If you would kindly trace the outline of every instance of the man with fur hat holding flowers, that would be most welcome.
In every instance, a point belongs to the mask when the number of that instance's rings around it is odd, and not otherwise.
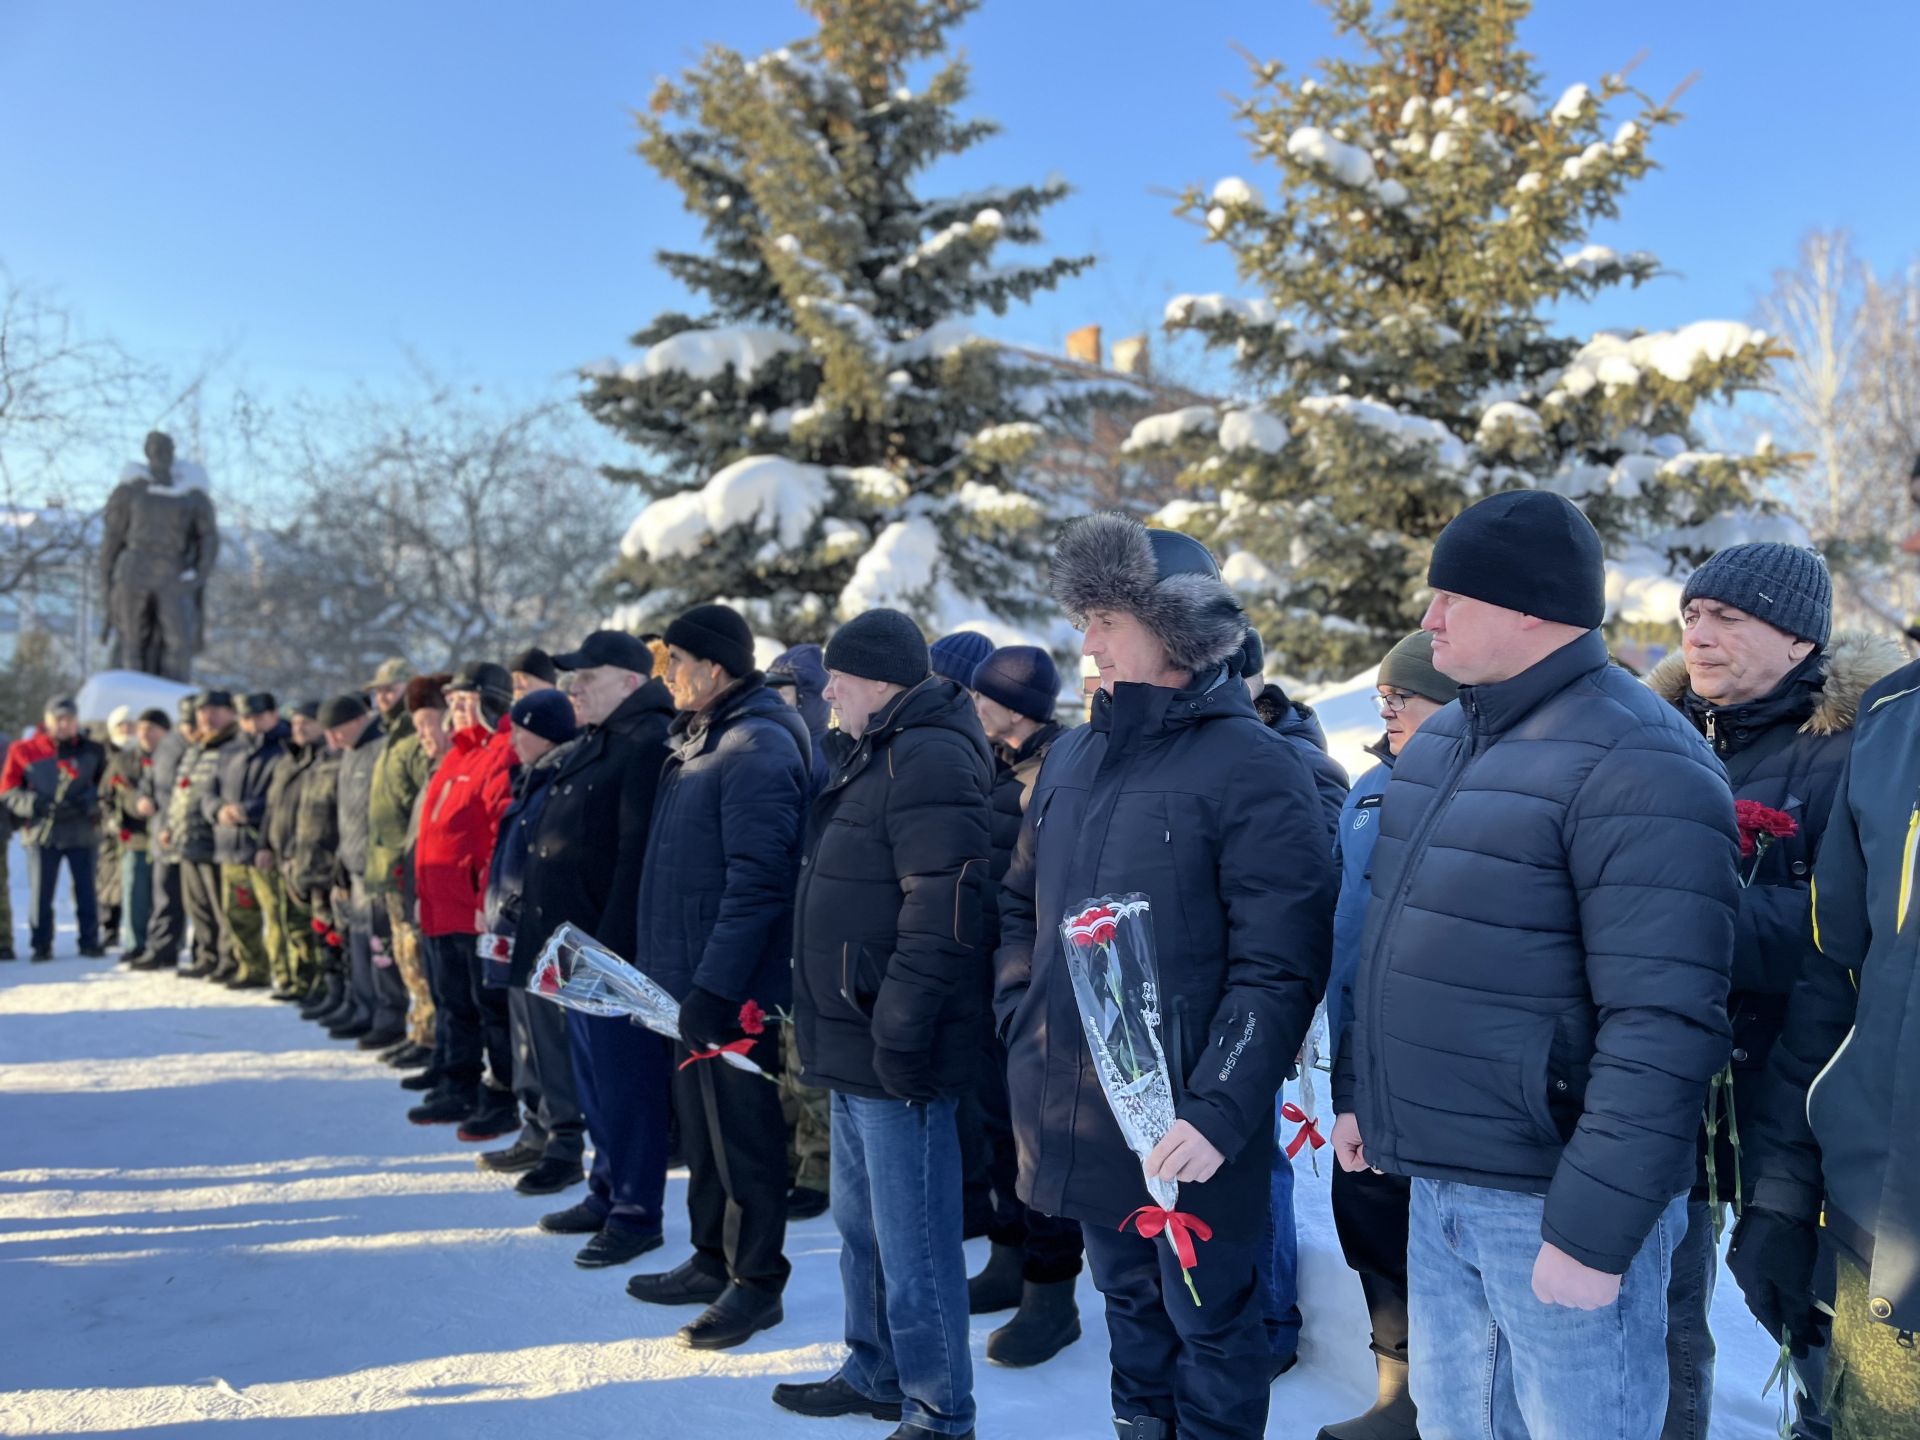
[[[1107,1302],[1115,1427],[1122,1440],[1217,1440],[1265,1433],[1270,1373],[1257,1254],[1267,1240],[1273,1097],[1292,1065],[1328,976],[1335,879],[1315,780],[1297,749],[1263,724],[1234,668],[1248,624],[1209,551],[1193,538],[1102,513],[1069,524],[1055,549],[1053,593],[1076,623],[1101,677],[1089,724],[1061,737],[1043,764],[1001,894],[1002,940],[996,960],[996,1023],[1008,1049],[1012,1119],[1020,1154],[1019,1197],[1034,1210],[1083,1221],[1089,1267]],[[1134,892],[1149,897],[1176,1120],[1144,1165],[1149,1176],[1179,1184],[1179,1205],[1207,1238],[1188,1277],[1171,1246],[1118,1227],[1150,1199],[1140,1159],[1126,1146],[1096,1077],[1062,951],[1061,919],[1089,897]]]

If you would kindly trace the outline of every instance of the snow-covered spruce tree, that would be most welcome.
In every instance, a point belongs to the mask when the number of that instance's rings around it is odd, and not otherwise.
[[[1676,591],[1661,578],[1736,538],[1761,538],[1775,522],[1753,510],[1756,482],[1783,462],[1777,455],[1704,453],[1692,424],[1695,407],[1762,383],[1778,345],[1735,322],[1698,322],[1670,332],[1573,338],[1553,332],[1551,307],[1657,274],[1656,257],[1586,243],[1590,229],[1648,169],[1651,135],[1680,117],[1611,76],[1549,98],[1516,36],[1520,0],[1330,0],[1334,23],[1360,57],[1321,61],[1318,77],[1291,81],[1276,63],[1255,63],[1256,94],[1237,108],[1258,158],[1279,165],[1283,179],[1271,202],[1238,177],[1186,194],[1181,208],[1231,251],[1254,298],[1183,294],[1167,305],[1166,324],[1231,350],[1247,399],[1151,417],[1128,440],[1135,453],[1180,455],[1192,493],[1160,516],[1215,543],[1281,665],[1302,678],[1344,677],[1370,665],[1416,621],[1431,542],[1450,517],[1483,493],[1524,486],[1552,487],[1578,501],[1601,530],[1616,563],[1609,591],[1631,617],[1636,585],[1667,601]],[[1637,116],[1610,127],[1609,102],[1634,103]]]
[[[965,317],[984,308],[997,314],[1085,268],[1090,259],[1007,260],[1001,250],[1039,242],[1036,216],[1066,193],[1058,181],[935,199],[915,193],[915,179],[935,160],[971,149],[997,127],[956,113],[968,85],[964,63],[942,58],[948,32],[979,0],[808,0],[819,28],[807,39],[753,60],[717,46],[679,80],[659,86],[638,148],[705,224],[702,253],[662,252],[658,261],[709,307],[699,318],[664,313],[633,338],[645,352],[633,362],[587,368],[587,410],[642,449],[644,460],[608,475],[637,483],[649,498],[623,542],[619,582],[632,621],[659,623],[690,603],[718,597],[740,606],[759,632],[792,642],[821,638],[837,619],[878,603],[905,607],[930,628],[991,616],[1015,625],[1038,617],[1054,502],[1022,470],[1052,425],[1069,423],[1092,397],[972,336]],[[908,81],[931,68],[917,94]]]

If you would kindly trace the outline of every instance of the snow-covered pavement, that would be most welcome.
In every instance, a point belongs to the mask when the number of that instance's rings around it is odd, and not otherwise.
[[[0,1434],[475,1437],[683,1436],[750,1425],[761,1440],[877,1439],[887,1431],[869,1420],[805,1421],[774,1409],[767,1394],[780,1378],[826,1375],[836,1363],[839,1316],[836,1233],[827,1217],[793,1228],[787,1322],[740,1352],[687,1352],[671,1337],[690,1312],[644,1307],[624,1295],[625,1270],[584,1273],[570,1263],[578,1241],[539,1234],[532,1222],[556,1201],[519,1198],[503,1179],[481,1173],[448,1128],[409,1126],[395,1074],[263,997],[73,958],[69,932],[54,964],[0,967]],[[1326,1158],[1317,1177],[1301,1158],[1298,1189],[1305,1333],[1300,1367],[1276,1384],[1268,1436],[1300,1440],[1365,1406],[1372,1380],[1359,1287],[1341,1264],[1327,1209]],[[1051,1364],[1023,1373],[986,1366],[981,1352],[996,1316],[973,1323],[981,1436],[1097,1440],[1110,1435],[1099,1297],[1082,1278],[1086,1336]],[[1715,1313],[1722,1368],[1714,1436],[1758,1440],[1773,1432],[1774,1404],[1759,1397],[1772,1350],[1726,1282]],[[669,1186],[667,1247],[639,1263],[674,1263],[685,1254],[684,1174]]]

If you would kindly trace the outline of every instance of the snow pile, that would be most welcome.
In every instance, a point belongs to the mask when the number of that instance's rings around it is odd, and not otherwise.
[[[1212,189],[1211,198],[1216,205],[1234,205],[1257,207],[1260,202],[1253,188],[1244,180],[1236,176],[1229,176],[1218,181]]]
[[[942,553],[939,530],[926,516],[914,516],[889,523],[861,557],[840,597],[837,611],[844,620],[876,607],[888,607],[912,611],[932,591],[940,577]]]
[[[1173,411],[1146,417],[1135,424],[1122,447],[1122,454],[1130,454],[1153,448],[1174,445],[1187,436],[1212,432],[1218,428],[1219,421],[1213,406],[1193,405]]]
[[[1249,551],[1238,551],[1228,557],[1221,567],[1221,577],[1232,589],[1243,594],[1258,595],[1272,595],[1280,593],[1284,583],[1280,574]]]
[[[654,562],[691,557],[712,537],[740,527],[770,534],[771,542],[784,550],[798,546],[827,505],[832,490],[826,469],[773,456],[749,456],[717,472],[703,487],[653,501],[635,518],[620,546],[624,557]]]
[[[1354,188],[1365,189],[1374,185],[1378,179],[1372,157],[1364,149],[1340,140],[1318,126],[1305,126],[1294,131],[1287,140],[1286,153],[1292,158],[1317,169],[1339,183]]]
[[[1675,331],[1628,336],[1620,332],[1600,332],[1577,352],[1559,378],[1554,395],[1580,398],[1598,386],[1607,391],[1634,387],[1648,370],[1676,383],[1690,383],[1702,366],[1721,363],[1769,343],[1766,332],[1733,321],[1699,321]]]
[[[756,327],[721,327],[684,331],[650,347],[641,358],[623,367],[619,374],[631,383],[673,374],[700,380],[712,380],[731,368],[741,380],[748,379],[773,358],[803,349],[802,341],[788,332]],[[597,366],[582,370],[592,378],[603,378],[603,371]]]
[[[1686,574],[1676,575],[1666,557],[1647,547],[1636,546],[1620,559],[1607,561],[1605,591],[1609,619],[1625,623],[1676,624],[1681,611]]]
[[[967,479],[950,496],[950,505],[981,521],[998,527],[1015,528],[1035,525],[1044,517],[1039,503],[1031,497],[1015,491]]]
[[[1277,322],[1277,313],[1271,303],[1263,299],[1246,299],[1217,293],[1177,295],[1167,302],[1163,312],[1163,322],[1169,326],[1197,324],[1229,317],[1251,325],[1271,325]]]
[[[1230,453],[1251,450],[1271,454],[1278,453],[1287,445],[1290,435],[1285,423],[1278,417],[1263,409],[1230,410],[1220,419],[1218,437],[1221,450]]]
[[[199,463],[176,455],[170,471],[170,488],[176,490],[196,490],[206,493],[210,488],[207,472]],[[119,478],[121,482],[140,480],[152,481],[152,475],[145,462],[132,462],[124,465]]]
[[[904,364],[927,360],[944,358],[972,342],[976,337],[971,325],[963,319],[951,318],[938,322],[916,336],[894,342],[890,348],[891,359],[896,363]]]
[[[1610,269],[1650,270],[1657,266],[1657,258],[1648,251],[1634,251],[1623,257],[1610,247],[1597,244],[1589,244],[1562,257],[1560,264],[1563,270],[1592,280]]]
[[[879,278],[885,282],[897,281],[905,272],[939,256],[958,242],[972,238],[984,240],[996,235],[1004,228],[1004,218],[999,210],[986,207],[967,220],[956,221],[944,227],[918,245],[902,259],[882,269]]]
[[[1433,448],[1435,461],[1446,469],[1461,470],[1467,467],[1469,459],[1466,447],[1440,422],[1424,417],[1402,413],[1376,400],[1342,396],[1308,397],[1298,403],[1301,410],[1319,417],[1339,417],[1366,428],[1394,449],[1403,452],[1425,447]]]
[[[1579,120],[1591,102],[1591,91],[1585,83],[1575,83],[1567,88],[1549,111],[1550,119],[1559,124],[1568,124]]]

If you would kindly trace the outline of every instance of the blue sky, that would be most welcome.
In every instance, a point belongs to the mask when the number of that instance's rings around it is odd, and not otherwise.
[[[569,366],[612,352],[655,311],[684,302],[650,260],[655,247],[693,238],[676,196],[634,155],[631,109],[712,41],[755,52],[804,33],[807,21],[791,0],[544,0],[541,4],[344,0],[310,3],[0,0],[0,259],[17,278],[51,288],[93,327],[173,366],[226,352],[222,378],[276,394],[400,382],[411,348],[445,375],[525,395],[564,389]],[[1849,226],[1865,256],[1885,266],[1920,251],[1920,201],[1911,182],[1913,56],[1920,51],[1920,7],[1889,1],[1816,10],[1783,0],[1547,0],[1523,31],[1554,92],[1648,52],[1634,78],[1656,96],[1701,72],[1655,152],[1663,165],[1597,240],[1654,250],[1677,275],[1600,302],[1582,324],[1666,327],[1699,318],[1743,318],[1809,227]],[[958,34],[974,66],[973,111],[1002,121],[1006,133],[938,175],[953,189],[1058,172],[1077,188],[1049,221],[1054,249],[1100,257],[1091,273],[994,328],[1007,337],[1051,348],[1076,325],[1098,320],[1112,337],[1153,325],[1168,294],[1233,286],[1226,257],[1171,214],[1169,191],[1234,172],[1267,186],[1276,172],[1251,165],[1223,97],[1246,88],[1236,43],[1299,68],[1330,48],[1326,13],[1309,1],[991,0]]]

